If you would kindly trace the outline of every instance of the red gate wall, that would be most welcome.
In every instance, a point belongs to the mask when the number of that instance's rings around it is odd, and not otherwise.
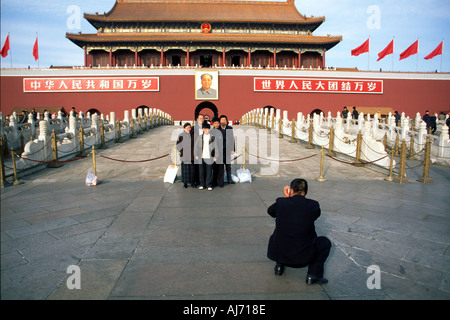
[[[331,111],[333,116],[345,106],[350,107],[355,106],[360,107],[391,108],[412,117],[418,112],[422,115],[427,109],[432,113],[446,112],[450,111],[450,74],[426,74],[362,72],[269,70],[219,70],[219,99],[210,101],[217,107],[220,114],[226,114],[230,120],[239,118],[249,110],[269,106],[288,111],[290,118],[294,118],[297,112],[309,113],[316,108],[325,112]],[[2,70],[1,83],[1,110],[5,116],[15,107],[25,108],[29,111],[34,107],[64,107],[67,111],[74,107],[79,111],[86,111],[93,108],[105,114],[115,111],[117,118],[123,118],[123,111],[137,108],[144,105],[150,108],[158,108],[169,114],[176,120],[193,120],[195,108],[204,101],[195,100],[195,70],[190,69],[180,70],[157,69],[141,70],[117,70],[91,69],[79,70],[64,69],[60,70]],[[111,77],[142,76],[159,77],[160,89],[156,92],[78,92],[56,93],[24,93],[23,78],[91,77],[106,76]],[[279,92],[254,92],[254,77],[289,78],[358,79],[370,79],[383,80],[384,92],[380,94],[317,93]]]

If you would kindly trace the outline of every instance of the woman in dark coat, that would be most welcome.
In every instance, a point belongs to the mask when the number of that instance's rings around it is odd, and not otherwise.
[[[189,123],[185,123],[183,127],[184,129],[182,133],[178,137],[176,145],[177,150],[180,152],[181,168],[182,181],[184,184],[184,188],[187,188],[189,183],[193,187],[195,187],[194,172],[194,154],[193,150],[194,146],[194,140],[192,136],[191,130],[191,126]]]

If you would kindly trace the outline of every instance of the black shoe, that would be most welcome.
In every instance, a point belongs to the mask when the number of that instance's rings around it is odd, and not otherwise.
[[[184,183],[184,188],[188,188],[188,184],[186,183]]]
[[[313,276],[308,274],[306,277],[306,282],[309,286],[310,285],[317,283],[320,284],[324,284],[328,283],[328,280],[326,278]]]
[[[282,275],[285,269],[285,266],[280,264],[276,264],[275,269],[275,275],[280,276]]]

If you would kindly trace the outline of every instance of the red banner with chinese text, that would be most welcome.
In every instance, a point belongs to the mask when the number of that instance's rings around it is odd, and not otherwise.
[[[159,77],[94,77],[90,78],[25,78],[23,81],[24,92],[114,92],[137,91],[159,91]]]
[[[371,94],[383,94],[383,80],[372,80],[338,79],[323,79],[301,78],[254,78],[254,91],[259,92],[301,92],[324,93],[348,93]]]

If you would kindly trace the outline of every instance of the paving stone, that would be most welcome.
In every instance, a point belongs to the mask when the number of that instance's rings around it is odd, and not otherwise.
[[[171,162],[169,157],[154,161],[138,163],[117,162],[98,157],[97,168],[101,184],[89,187],[84,185],[85,176],[93,164],[90,158],[68,163],[57,169],[48,168],[23,177],[24,185],[4,187],[1,192],[1,299],[147,299],[162,300],[328,300],[450,299],[450,281],[448,272],[450,265],[450,217],[448,196],[450,168],[439,166],[429,168],[433,184],[422,184],[414,180],[422,175],[422,167],[408,171],[409,184],[401,184],[384,181],[387,172],[366,167],[352,166],[325,158],[325,183],[314,180],[319,176],[319,156],[296,162],[282,163],[269,175],[263,169],[270,165],[252,162],[245,165],[253,174],[253,182],[226,186],[212,190],[184,189],[178,178],[174,184],[163,182],[164,173]],[[282,277],[274,276],[274,262],[267,258],[267,244],[276,222],[267,213],[267,207],[282,195],[282,188],[299,176],[309,181],[309,197],[320,202],[322,213],[316,224],[318,234],[330,237],[332,248],[325,266],[325,277],[329,279],[328,285],[305,285],[306,268],[297,269],[287,268]],[[175,127],[158,127],[120,144],[112,143],[101,154],[124,160],[148,159],[168,153],[173,149]],[[279,146],[280,159],[289,159],[305,157],[319,153],[318,149],[310,150],[303,145],[269,135],[269,141]],[[81,271],[81,290],[68,290],[66,283],[69,276],[66,272],[69,265],[78,265]],[[377,265],[381,272],[381,289],[369,289],[367,267]],[[242,166],[239,162],[232,165],[233,174]],[[259,131],[249,127],[240,127],[241,133],[250,130]],[[411,168],[421,163],[409,162]],[[270,151],[270,157],[275,157],[277,153]]]

